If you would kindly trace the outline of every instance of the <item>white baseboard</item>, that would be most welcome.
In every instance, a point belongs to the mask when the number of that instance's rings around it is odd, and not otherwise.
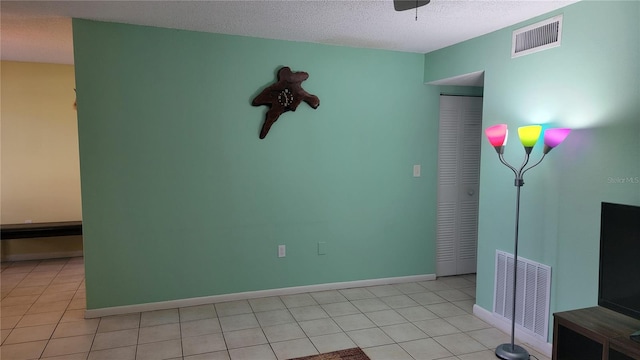
[[[352,288],[382,285],[400,283],[436,280],[435,274],[420,275],[375,279],[322,284],[292,287],[236,293],[192,298],[158,302],[95,309],[85,310],[85,318],[94,318],[98,317],[148,311],[161,310],[223,302],[252,299],[263,297],[288,295],[311,292]]]
[[[511,334],[511,323],[497,316],[474,303],[473,310],[473,314],[482,320],[508,334]],[[518,341],[525,343],[534,349],[547,357],[551,358],[552,354],[552,344],[540,340],[531,335],[516,328],[515,337]]]
[[[18,261],[37,260],[74,257],[83,257],[83,250],[78,250],[76,251],[52,252],[35,253],[15,254],[3,256],[1,261],[6,262]]]

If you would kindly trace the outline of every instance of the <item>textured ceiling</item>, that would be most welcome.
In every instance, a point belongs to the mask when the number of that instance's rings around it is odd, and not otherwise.
[[[256,37],[420,53],[425,53],[500,29],[576,2],[578,0],[432,0],[430,4],[418,9],[416,20],[416,11],[395,12],[391,0],[365,1],[267,1],[93,1],[4,1],[0,2],[1,18],[1,59],[8,60],[73,64],[71,17],[134,24]]]

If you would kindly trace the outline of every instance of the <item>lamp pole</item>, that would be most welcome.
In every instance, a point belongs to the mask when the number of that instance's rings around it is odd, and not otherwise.
[[[531,152],[540,135],[541,130],[541,126],[537,125],[522,127],[518,129],[519,136],[525,150],[525,157],[523,163],[518,169],[506,162],[503,156],[504,148],[506,144],[508,132],[506,124],[501,124],[490,127],[486,130],[486,134],[490,142],[494,147],[498,155],[500,162],[509,168],[515,175],[514,185],[516,186],[515,236],[514,245],[513,282],[512,314],[511,331],[511,339],[510,343],[500,345],[496,348],[495,353],[498,358],[505,360],[528,360],[530,357],[526,349],[515,344],[516,299],[518,250],[520,203],[521,188],[524,184],[523,176],[527,171],[541,163],[548,152],[554,147],[560,144],[568,135],[570,129],[549,129],[544,133],[545,143],[542,157],[533,165],[526,167],[529,161]]]
[[[515,326],[516,314],[517,274],[519,226],[520,202],[521,187],[525,184],[523,178],[525,172],[541,163],[544,158],[545,153],[538,162],[525,169],[529,161],[529,156],[533,146],[525,146],[525,158],[522,165],[517,169],[509,164],[504,160],[503,153],[504,146],[498,153],[499,161],[512,170],[515,176],[514,184],[516,188],[515,231],[514,250],[513,278],[512,312],[511,333],[511,342],[508,344],[502,344],[497,347],[495,352],[497,357],[506,360],[525,360],[529,359],[529,354],[525,348],[515,344]]]
[[[516,188],[515,228],[513,275],[512,315],[511,328],[511,342],[507,344],[502,344],[497,347],[495,352],[497,357],[506,360],[526,360],[530,358],[529,354],[525,348],[515,344],[516,301],[517,290],[518,250],[520,203],[521,188],[524,184],[523,176],[525,172],[541,163],[546,154],[543,154],[542,158],[535,164],[525,169],[525,167],[528,163],[530,154],[532,147],[525,147],[525,158],[523,163],[518,170],[506,162],[503,157],[503,152],[498,153],[500,161],[514,172],[515,177],[514,184]]]
[[[511,351],[515,352],[514,336],[515,332],[516,301],[516,297],[517,291],[516,292],[517,280],[517,272],[518,268],[517,264],[518,254],[518,245],[519,223],[520,194],[523,183],[521,178],[519,183],[517,178],[515,185],[517,189],[516,196],[516,211],[515,215],[516,219],[515,224],[515,236],[514,253],[513,290],[514,288],[512,303],[512,315],[511,338]]]

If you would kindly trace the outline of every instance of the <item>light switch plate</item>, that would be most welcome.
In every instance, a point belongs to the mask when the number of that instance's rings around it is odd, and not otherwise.
[[[325,255],[326,253],[326,242],[322,241],[320,242],[318,242],[318,255]]]

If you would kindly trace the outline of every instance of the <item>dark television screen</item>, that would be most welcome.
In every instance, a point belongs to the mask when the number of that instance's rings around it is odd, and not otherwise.
[[[617,204],[603,202],[601,208],[600,258],[598,300],[599,305],[640,320],[640,207],[636,206]]]

